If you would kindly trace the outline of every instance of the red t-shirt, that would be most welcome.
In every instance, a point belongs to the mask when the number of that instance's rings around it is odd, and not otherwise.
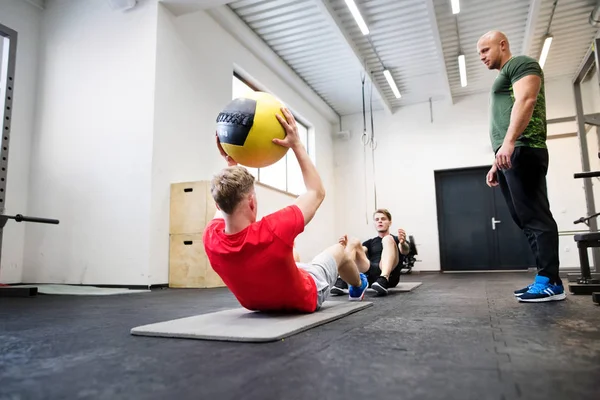
[[[304,218],[300,209],[294,204],[264,217],[238,233],[230,235],[225,233],[225,221],[221,218],[214,218],[206,227],[203,238],[206,253],[212,267],[239,301],[242,306],[250,310],[267,311],[287,311],[314,312],[317,304],[317,292],[315,282],[306,271],[297,267],[293,257],[293,248],[294,240],[304,229]]]

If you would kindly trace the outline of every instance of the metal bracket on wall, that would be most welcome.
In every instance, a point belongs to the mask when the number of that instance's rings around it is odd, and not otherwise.
[[[585,118],[585,123],[589,125],[598,126],[600,126],[600,114],[595,114],[591,115],[586,115]]]
[[[569,117],[562,117],[550,119],[546,120],[548,125],[553,124],[571,122],[578,120],[576,116],[571,116]],[[600,122],[600,113],[593,113],[591,114],[586,114],[584,115],[585,121],[586,124],[595,125],[599,122]]]

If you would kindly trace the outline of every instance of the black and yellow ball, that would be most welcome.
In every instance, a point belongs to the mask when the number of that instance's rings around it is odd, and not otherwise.
[[[273,164],[280,160],[287,152],[288,148],[272,143],[274,138],[285,139],[285,130],[276,117],[277,113],[285,119],[281,110],[283,104],[271,94],[263,92],[254,92],[241,98],[236,98],[225,107],[219,114],[217,118],[217,134],[224,151],[238,163],[245,166],[255,168],[262,168]]]

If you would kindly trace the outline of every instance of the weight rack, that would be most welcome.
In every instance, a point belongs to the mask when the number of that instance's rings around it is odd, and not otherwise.
[[[582,172],[574,174],[574,179],[583,179],[586,204],[588,218],[584,218],[590,229],[589,233],[580,234],[575,236],[579,251],[581,274],[579,278],[574,281],[569,280],[570,291],[575,294],[592,294],[593,301],[600,300],[600,280],[597,275],[591,273],[588,256],[588,248],[592,248],[593,262],[596,272],[600,271],[600,258],[598,251],[600,247],[600,232],[598,232],[597,216],[591,178],[600,177],[600,171],[590,171],[589,151],[588,146],[586,125],[600,127],[600,117],[585,115],[584,111],[581,84],[592,71],[597,70],[600,65],[600,38],[594,38],[573,79],[576,112],[577,132],[580,148]]]
[[[5,86],[4,98],[0,98],[0,116],[2,116],[1,128],[0,169],[0,260],[1,262],[3,230],[6,224],[9,219],[19,222],[27,222],[51,224],[58,224],[59,220],[24,216],[20,214],[13,216],[5,215],[6,194],[10,137],[15,81],[15,73],[18,33],[0,23],[0,39],[4,43],[0,48],[3,54],[0,59],[4,65],[4,54],[8,54],[6,73],[6,81],[1,83]],[[33,287],[4,286],[0,284],[0,297],[21,297],[33,296],[37,294],[37,288]],[[8,53],[5,49],[5,45],[8,41]],[[0,70],[0,75],[5,71]]]

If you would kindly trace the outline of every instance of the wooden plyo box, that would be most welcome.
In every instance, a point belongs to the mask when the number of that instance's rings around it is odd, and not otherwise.
[[[181,234],[177,235],[170,235],[169,279],[169,287],[180,288],[208,288],[221,287],[225,286],[222,280],[214,271],[211,266],[204,250],[204,245],[201,234]]]
[[[210,193],[210,182],[206,181],[175,183],[171,185],[170,206],[170,234],[188,234],[203,233],[206,225],[213,218],[216,211],[216,207]]]
[[[209,288],[225,286],[222,280],[213,270],[206,255],[202,238],[205,226],[213,218],[216,211],[216,207],[210,193],[210,182],[205,181],[177,183],[171,185],[170,208],[170,238],[169,261],[169,287],[180,288]]]

